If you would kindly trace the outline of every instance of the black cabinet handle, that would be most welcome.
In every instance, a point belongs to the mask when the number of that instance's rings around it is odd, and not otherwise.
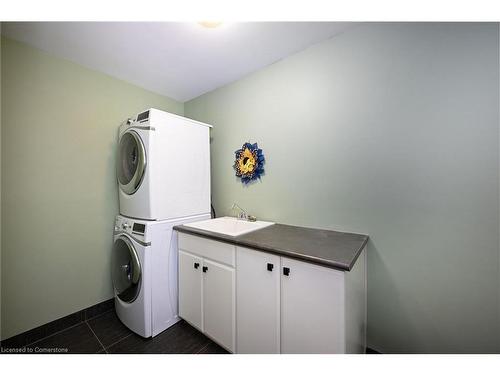
[[[286,267],[283,268],[283,273],[285,276],[289,276],[290,272],[290,268]]]
[[[198,269],[200,264],[196,262],[194,264],[194,268],[197,269]]]
[[[202,269],[203,272],[206,273],[208,269],[208,267],[207,266],[203,266]]]
[[[273,271],[274,265],[271,263],[267,263],[267,270],[269,271]]]

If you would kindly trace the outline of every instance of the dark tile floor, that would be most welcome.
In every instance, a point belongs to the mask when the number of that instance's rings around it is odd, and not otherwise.
[[[36,342],[29,344],[26,348],[38,352],[83,353],[159,353],[182,354],[220,354],[228,352],[182,320],[154,338],[145,339],[132,332],[120,322],[114,311],[109,311],[98,316],[80,323]]]

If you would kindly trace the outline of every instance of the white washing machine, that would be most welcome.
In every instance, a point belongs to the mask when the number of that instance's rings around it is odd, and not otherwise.
[[[150,221],[127,218],[119,215],[115,220],[114,243],[112,254],[112,275],[115,297],[115,308],[118,316],[122,322],[134,332],[144,337],[153,337],[179,321],[178,312],[178,291],[177,270],[178,254],[176,232],[172,228],[176,225],[209,219],[210,215],[205,214],[188,218],[162,221]]]
[[[150,109],[137,115],[120,126],[119,133],[117,163],[117,175],[119,187],[119,198],[120,214],[128,217],[149,220],[161,220],[193,216],[210,212],[210,125],[155,109]]]

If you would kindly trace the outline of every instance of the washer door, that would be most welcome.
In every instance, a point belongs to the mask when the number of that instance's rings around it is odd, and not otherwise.
[[[114,288],[119,299],[127,303],[133,302],[137,297],[140,291],[140,287],[142,276],[140,261],[137,252],[132,243],[126,236],[121,236],[115,239],[112,256],[112,279]]]
[[[118,147],[117,168],[117,175],[120,187],[123,192],[129,195],[134,194],[141,185],[146,169],[146,154],[144,145],[139,135],[134,130],[129,130],[121,136]]]

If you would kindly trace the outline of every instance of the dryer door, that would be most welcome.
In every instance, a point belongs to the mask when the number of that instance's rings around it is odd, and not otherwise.
[[[140,291],[140,287],[142,276],[140,261],[136,250],[130,239],[125,236],[121,236],[115,239],[112,256],[112,279],[114,288],[119,299],[127,303],[133,302],[137,297]]]
[[[132,130],[129,130],[120,137],[118,148],[117,163],[117,176],[120,187],[123,192],[129,195],[135,193],[142,183],[146,169],[146,154],[144,145],[138,133]]]

